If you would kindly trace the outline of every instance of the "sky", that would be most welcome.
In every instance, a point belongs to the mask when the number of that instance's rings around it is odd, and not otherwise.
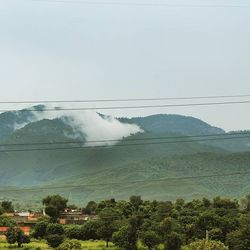
[[[130,0],[131,5],[99,4],[112,1],[100,0],[95,4],[88,4],[83,0],[56,1],[52,0],[0,0],[0,101],[49,100],[104,99],[199,96],[250,94],[250,34],[249,30],[250,16],[250,7],[238,7],[247,4],[247,0],[198,0],[189,2],[178,0],[166,2],[172,6],[151,6],[151,2],[167,3],[162,0]],[[189,115],[199,118],[213,125],[229,130],[250,129],[249,104],[219,106],[166,108],[106,111],[102,113],[118,116],[142,116],[160,113]],[[98,104],[80,104],[81,107],[135,105],[139,103],[100,103]],[[167,102],[144,102],[138,104],[177,104],[181,102],[172,100]],[[0,109],[18,108],[20,106],[2,105]],[[143,4],[150,3],[146,7],[135,3]],[[222,7],[228,4],[235,7]],[[116,3],[124,0],[112,0]],[[250,100],[249,97],[239,100]],[[66,106],[73,107],[73,103]],[[181,101],[186,103],[191,101]]]

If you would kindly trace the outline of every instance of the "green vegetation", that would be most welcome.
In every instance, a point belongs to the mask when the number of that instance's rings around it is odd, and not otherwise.
[[[77,240],[65,240],[58,248],[58,250],[80,250],[82,249],[81,242]]]
[[[30,243],[30,239],[29,236],[25,235],[23,231],[22,230],[18,228],[11,227],[7,230],[6,235],[7,242],[10,244],[14,244],[16,243],[18,244],[18,248],[22,247],[23,244],[27,244]]]
[[[60,212],[63,212],[67,205],[68,200],[63,198],[62,197],[58,195],[53,195],[55,196],[49,196],[43,199],[43,205],[45,205],[45,210],[46,214],[50,216],[52,222],[57,222],[58,217],[59,219]]]
[[[51,250],[54,248],[49,247],[46,241],[40,240],[32,240],[28,245],[24,245],[22,249],[25,250]],[[105,249],[105,245],[106,243],[102,241],[80,241],[82,249],[91,250],[103,250]],[[16,246],[15,248],[15,245],[10,246],[6,241],[2,240],[0,240],[0,249],[2,250],[6,250],[13,249],[19,250],[21,249]],[[115,248],[112,243],[111,245],[110,243],[109,249],[111,250],[115,250]],[[66,240],[66,244],[68,241],[69,240]]]
[[[206,198],[189,201],[178,199],[174,202],[166,201],[167,202],[142,200],[140,196],[131,196],[130,201],[116,201],[115,199],[105,200],[95,204],[94,209],[82,208],[82,211],[91,211],[90,214],[96,218],[87,222],[82,225],[62,225],[55,223],[51,223],[45,220],[38,223],[34,228],[31,236],[38,239],[43,242],[45,241],[50,248],[65,249],[80,249],[87,244],[92,243],[93,248],[89,247],[87,248],[95,250],[99,248],[93,242],[102,244],[101,249],[108,248],[113,248],[119,250],[199,250],[207,249],[212,250],[216,249],[221,250],[250,250],[250,224],[249,195],[240,201],[217,197],[211,200]],[[24,235],[19,229],[11,227],[6,234],[8,243],[13,244],[17,243],[19,247],[23,244],[29,243],[29,238]],[[63,197],[57,196],[48,196],[44,200],[48,199],[67,202]]]
[[[1,153],[0,158],[1,163],[0,180],[5,196],[16,204],[18,201],[22,207],[38,208],[44,195],[49,195],[55,186],[63,186],[72,185],[77,187],[56,189],[58,194],[71,193],[71,201],[75,203],[87,203],[89,199],[97,201],[113,196],[119,199],[126,199],[133,194],[140,195],[145,199],[174,200],[182,196],[189,200],[194,198],[211,197],[218,195],[230,197],[242,197],[250,192],[249,176],[227,176],[228,173],[243,171],[247,171],[250,159],[249,146],[249,138],[242,138],[235,140],[194,142],[184,143],[182,139],[174,139],[182,142],[178,143],[133,146],[100,148],[96,147],[77,150],[61,150]],[[50,142],[66,141],[64,142],[75,141],[69,135],[75,135],[71,125],[72,119],[64,119],[44,120],[33,122],[34,114],[27,112],[13,113],[12,112],[0,114],[0,142],[4,144],[48,142],[48,137]],[[125,139],[140,140],[149,137],[169,137],[211,134],[225,135],[224,131],[195,118],[173,115],[154,115],[154,116],[134,118],[130,119],[124,118],[118,119],[122,122],[137,124],[145,131],[131,136]],[[199,179],[174,179],[158,182],[154,179],[203,175],[208,175],[212,173],[220,175],[220,177]],[[32,189],[24,193],[20,191],[15,192],[7,191],[11,186],[20,187],[24,186],[41,187],[47,186],[44,191]],[[67,143],[67,147],[83,145]],[[48,207],[51,213],[57,213],[52,207]],[[81,134],[81,138],[76,138],[85,141],[85,135]],[[126,144],[124,139],[117,144],[122,145]],[[98,183],[106,185],[90,186]],[[138,180],[146,182],[131,183]],[[36,144],[36,148],[45,147]],[[16,146],[10,149],[21,149]],[[115,185],[106,183],[120,183]],[[40,105],[37,109],[42,110]],[[163,141],[174,141],[169,139]],[[94,209],[90,207],[85,209]]]
[[[3,227],[12,227],[16,226],[16,221],[14,220],[10,217],[0,216],[0,226]]]
[[[215,250],[213,249],[220,250],[228,250],[228,247],[227,247],[222,243],[218,241],[212,241],[198,240],[194,242],[183,248],[183,250],[205,250],[203,249],[210,250]]]

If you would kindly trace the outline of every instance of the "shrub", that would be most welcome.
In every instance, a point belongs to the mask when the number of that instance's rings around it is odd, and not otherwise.
[[[46,238],[48,245],[53,248],[57,248],[61,243],[62,245],[62,243],[64,239],[65,238],[61,235],[55,234],[51,234],[53,235],[48,235]]]
[[[47,225],[46,234],[47,235],[54,235],[52,234],[63,235],[64,233],[64,229],[62,225],[54,223],[51,223]]]
[[[83,238],[83,227],[81,226],[68,226],[70,227],[66,227],[65,230],[65,234],[67,238],[72,239],[82,240]]]
[[[39,238],[43,238],[46,234],[47,227],[48,223],[41,221],[43,222],[39,222],[35,225],[34,230],[32,234],[33,237],[37,239]]]
[[[78,240],[67,240],[65,241],[56,249],[61,250],[78,250],[82,249],[81,244]]]
[[[215,250],[213,249],[220,250],[228,250],[228,246],[227,248],[222,242],[218,241],[208,240],[210,241],[202,240],[198,240],[184,247],[183,250],[204,250],[202,249],[211,250]]]

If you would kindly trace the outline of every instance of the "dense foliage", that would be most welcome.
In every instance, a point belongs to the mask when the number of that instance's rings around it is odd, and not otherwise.
[[[47,197],[43,199],[43,205],[45,205],[45,210],[46,214],[50,216],[52,222],[56,222],[61,212],[63,212],[67,205],[68,200],[58,195],[53,195],[55,196],[47,196]]]
[[[81,244],[78,240],[65,240],[58,248],[58,250],[80,250],[82,249]]]
[[[228,250],[228,247],[227,247],[222,243],[218,241],[213,241],[199,240],[197,241],[196,241],[183,248],[183,250],[205,250],[203,249],[210,250]]]
[[[140,196],[132,196],[129,201],[116,201],[115,199],[105,200],[98,203],[92,202],[88,204],[86,208],[78,208],[78,211],[87,212],[91,219],[82,225],[67,225],[63,226],[56,223],[50,223],[47,219],[36,224],[33,231],[32,236],[36,238],[45,239],[51,247],[63,249],[70,246],[77,248],[79,244],[78,240],[102,240],[106,241],[106,247],[111,241],[118,249],[129,250],[136,250],[140,248],[151,250],[156,249],[160,246],[166,250],[199,250],[204,248],[209,249],[228,250],[250,250],[250,195],[240,201],[217,197],[211,200],[206,198],[189,201],[178,199],[174,202],[168,201],[152,201],[142,200]],[[8,242],[13,243],[12,235],[11,233]],[[62,197],[57,197],[57,200],[64,201]]]
[[[7,242],[10,244],[14,244],[17,243],[18,245],[18,247],[22,247],[22,244],[27,244],[31,241],[30,240],[29,236],[25,235],[22,230],[18,228],[11,227],[7,230],[6,235]]]

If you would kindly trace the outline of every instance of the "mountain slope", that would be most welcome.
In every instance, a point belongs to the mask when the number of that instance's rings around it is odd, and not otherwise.
[[[233,140],[201,141],[179,138],[188,135],[220,135],[220,138],[227,135],[224,130],[212,126],[196,118],[176,115],[156,115],[147,117],[114,119],[103,115],[93,117],[89,114],[84,113],[78,118],[75,113],[46,119],[46,115],[42,110],[44,106],[36,106],[42,115],[33,117],[34,112],[6,113],[0,115],[0,136],[0,152],[0,183],[1,189],[11,186],[16,187],[52,187],[52,189],[46,189],[42,192],[33,190],[32,193],[27,192],[22,194],[5,191],[4,194],[16,200],[25,199],[39,200],[43,195],[51,193],[70,194],[74,202],[80,199],[84,202],[91,199],[100,199],[114,197],[124,199],[135,193],[149,199],[173,199],[179,197],[190,198],[219,195],[240,196],[249,190],[249,176],[234,176],[199,179],[177,179],[181,177],[217,174],[223,175],[228,173],[240,171],[249,171],[250,153],[230,153],[240,151],[248,151],[250,140],[246,138]],[[118,140],[108,144],[105,140],[101,142],[87,144],[88,138],[97,138],[101,140],[111,137],[113,132]],[[75,186],[71,188],[55,188],[64,185]],[[167,181],[156,181],[163,178],[174,178]],[[86,118],[91,119],[91,123],[85,123]],[[145,140],[145,138],[155,138],[154,140]],[[137,124],[142,130],[135,129]],[[169,138],[164,140],[156,138]],[[129,124],[133,124],[133,130]]]
[[[127,118],[120,118],[120,121],[134,123],[140,126],[144,130],[148,132],[157,133],[155,134],[162,133],[177,133],[187,135],[221,134],[225,133],[224,130],[210,125],[204,122],[199,119],[191,117],[178,115],[174,115],[158,114],[160,115],[155,115],[144,117],[137,117],[129,119]]]
[[[0,141],[6,139],[10,136],[17,130],[32,122],[36,120],[36,116],[34,112],[28,110],[24,110],[12,112],[5,112],[0,114]],[[42,105],[38,105],[33,107],[32,108],[32,109],[39,113],[38,111],[42,112],[42,110],[46,107]]]

